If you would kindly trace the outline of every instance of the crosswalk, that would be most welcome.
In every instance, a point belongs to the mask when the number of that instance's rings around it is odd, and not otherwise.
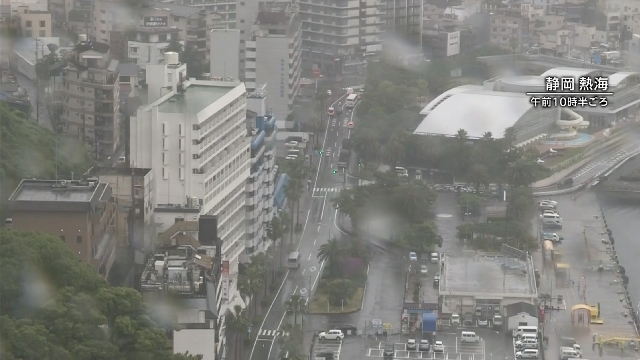
[[[343,90],[347,90],[351,88],[351,89],[358,90],[364,88],[365,85],[363,84],[359,84],[361,85],[350,86],[352,87],[347,87],[343,88]]]
[[[260,337],[270,337],[275,338],[276,336],[280,336],[285,337],[289,336],[289,332],[285,332],[276,330],[268,330],[264,329],[260,331],[258,335]]]
[[[314,194],[323,193],[328,193],[339,192],[343,189],[340,187],[336,187],[332,188],[314,188]]]

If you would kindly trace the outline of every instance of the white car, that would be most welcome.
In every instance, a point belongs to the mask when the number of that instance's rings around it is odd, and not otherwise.
[[[426,275],[428,274],[428,270],[427,265],[421,265],[421,267],[420,271],[421,275]]]
[[[444,352],[444,346],[442,341],[435,341],[435,342],[432,347],[433,352]]]
[[[524,349],[524,350],[516,352],[515,356],[518,359],[532,358],[533,359],[538,358],[538,350],[536,349]]]
[[[285,146],[288,148],[297,148],[299,146],[299,142],[297,141],[290,141],[285,144]]]
[[[544,162],[545,161],[539,158],[536,160],[537,165],[538,164],[543,164]]]
[[[415,339],[409,339],[407,340],[407,344],[406,346],[407,350],[416,350],[417,344]]]
[[[558,205],[557,201],[549,200],[542,200],[538,202],[539,204],[545,202],[543,203],[548,203],[554,205],[552,206],[556,206]]]
[[[488,326],[488,320],[486,319],[478,319],[477,321],[477,325],[480,327],[484,327]]]
[[[327,95],[330,96],[332,95],[332,91],[331,90],[327,90]]]
[[[414,252],[410,252],[409,255],[409,260],[412,261],[417,261],[418,259],[417,254]]]
[[[555,210],[552,210],[548,209],[543,211],[543,216],[544,214],[559,215]]]
[[[555,210],[556,206],[550,203],[546,202],[542,202],[539,204],[539,208],[542,210]]]
[[[341,340],[345,337],[342,331],[337,329],[333,329],[335,330],[331,330],[324,332],[320,332],[322,333],[318,334],[318,338],[321,340]]]
[[[459,325],[460,323],[460,318],[459,314],[455,313],[454,312],[451,316],[451,325]]]
[[[295,155],[289,155],[285,157],[285,160],[293,160],[297,159],[297,156]]]

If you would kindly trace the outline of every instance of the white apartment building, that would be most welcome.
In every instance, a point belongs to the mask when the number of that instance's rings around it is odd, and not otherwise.
[[[246,89],[241,82],[201,81],[186,78],[187,65],[178,63],[178,53],[165,53],[165,65],[146,65],[148,88],[160,90],[150,94],[148,105],[139,108],[135,117],[131,117],[131,160],[133,166],[153,169],[155,220],[159,233],[165,231],[179,218],[186,221],[197,220],[199,215],[213,215],[217,217],[218,227],[218,236],[222,241],[222,261],[229,261],[229,273],[228,302],[219,313],[224,313],[227,305],[243,304],[237,291],[238,261],[244,251],[246,204],[246,182],[250,173],[250,139],[247,135],[246,122]]]
[[[242,261],[248,261],[252,255],[266,251],[271,243],[267,236],[267,227],[276,212],[274,205],[274,197],[277,168],[275,167],[276,147],[276,140],[278,129],[275,116],[267,114],[267,94],[265,85],[262,85],[247,97],[247,126],[251,135],[251,173],[246,184],[246,225],[245,254]]]
[[[381,50],[382,38],[386,21],[386,0],[300,0],[299,5],[299,11],[302,24],[302,42],[303,60],[308,64],[315,65],[321,69],[324,76],[336,75],[348,71],[347,67],[351,64],[364,57],[366,53],[374,53]]]
[[[164,60],[164,55],[165,49],[171,41],[177,41],[184,46],[184,41],[178,41],[180,30],[174,27],[138,27],[132,34],[133,40],[128,40],[128,57],[130,61],[138,65],[141,69],[145,69],[148,64],[161,64]]]
[[[285,119],[293,109],[293,101],[297,97],[300,86],[301,58],[301,25],[295,7],[287,2],[274,2],[264,4],[254,23],[251,39],[246,42],[246,61],[245,82],[247,89],[254,90],[257,84],[266,84],[266,91],[269,95],[267,105],[276,118]]]
[[[48,0],[10,0],[10,7],[12,16],[18,15],[18,8],[24,6],[28,7],[28,11],[38,11],[47,12],[49,3]]]

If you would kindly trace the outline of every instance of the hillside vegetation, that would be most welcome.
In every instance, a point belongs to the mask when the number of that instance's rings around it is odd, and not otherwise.
[[[0,104],[0,188],[2,193],[0,211],[2,218],[7,217],[6,201],[20,181],[25,178],[50,179],[56,179],[56,136],[52,131],[36,124],[28,119],[26,114],[10,108],[4,104]],[[72,171],[78,176],[84,173],[91,165],[92,161],[81,141],[66,137],[60,137],[57,142],[57,150],[58,178],[69,179]]]

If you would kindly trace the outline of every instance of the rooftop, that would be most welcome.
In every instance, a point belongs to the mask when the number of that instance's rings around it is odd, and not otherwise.
[[[189,352],[189,354],[198,355],[198,354],[203,355],[203,360],[212,360],[216,359],[216,348],[213,344],[212,340],[215,336],[215,329],[184,329],[179,331],[174,331],[173,339],[174,353],[184,353]]]
[[[135,176],[145,176],[152,170],[145,168],[136,168],[128,169],[130,168],[110,167],[94,167],[89,170],[89,174],[97,176],[104,175],[118,175],[129,176],[133,174]]]
[[[105,54],[109,52],[110,48],[111,47],[107,44],[89,40],[89,41],[80,42],[74,47],[74,51],[78,52],[79,53],[92,50],[100,53]]]
[[[169,33],[180,32],[181,30],[176,27],[138,27],[135,31],[139,33],[143,33],[150,34],[148,33],[160,34]]]
[[[640,76],[640,73],[636,72],[619,72],[613,74],[609,76],[608,80],[609,86],[615,87],[618,86],[622,82],[629,77],[634,76]]]
[[[133,76],[135,77],[139,75],[138,65],[137,64],[127,63],[120,63],[119,66],[120,73],[118,74],[121,76]]]
[[[541,74],[542,77],[546,77],[550,76],[557,77],[572,77],[577,78],[583,76],[593,76],[600,73],[600,70],[592,69],[577,68],[563,67],[556,67],[558,68],[553,68]]]
[[[168,113],[198,113],[221,98],[231,90],[233,89],[232,87],[222,86],[213,86],[193,85],[187,87],[186,91],[182,94],[177,94],[159,104],[158,109],[159,112]]]
[[[9,205],[12,210],[18,211],[92,211],[99,202],[109,200],[111,196],[111,189],[108,184],[99,182],[96,178],[85,181],[69,180],[64,181],[48,180],[22,180],[9,199]]]
[[[420,114],[428,114],[415,130],[413,134],[426,135],[439,135],[452,136],[456,134],[459,129],[465,129],[468,133],[469,138],[481,138],[486,131],[495,134],[502,134],[506,128],[513,126],[524,114],[532,108],[529,97],[523,94],[483,90],[481,86],[468,86],[461,89],[452,89],[433,100]]]
[[[457,257],[445,256],[443,275],[441,279],[440,292],[445,293],[453,292],[460,294],[479,293],[502,294],[514,297],[537,297],[537,292],[535,284],[534,270],[530,261],[519,259],[502,254],[495,254],[491,255],[477,255],[470,257]]]
[[[192,15],[201,11],[202,9],[199,7],[194,7],[179,5],[173,3],[165,2],[149,2],[148,5],[149,7],[159,9],[165,9],[170,11],[172,15],[180,17],[186,17]]]

